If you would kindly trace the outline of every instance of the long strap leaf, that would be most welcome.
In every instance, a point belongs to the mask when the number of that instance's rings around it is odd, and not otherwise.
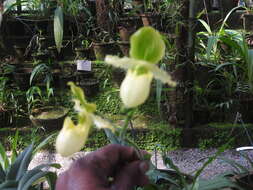
[[[58,6],[54,13],[54,36],[57,49],[58,52],[60,53],[62,45],[63,35],[63,12],[62,7]]]
[[[8,168],[10,164],[8,158],[8,157],[4,148],[2,144],[0,142],[0,165],[2,166],[3,170],[7,170],[7,168]]]
[[[5,177],[9,180],[16,180],[20,179],[22,175],[23,175],[29,164],[31,158],[31,154],[33,149],[33,144],[32,144],[26,148],[17,158],[14,163],[10,168],[7,174],[7,177]]]

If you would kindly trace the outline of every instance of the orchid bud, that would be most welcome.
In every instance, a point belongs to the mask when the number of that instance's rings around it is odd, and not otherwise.
[[[64,157],[69,156],[76,152],[80,151],[83,147],[87,138],[90,127],[89,123],[80,125],[74,125],[73,121],[68,117],[67,117],[64,122],[64,124],[62,129],[57,137],[56,142],[56,151]]]
[[[126,107],[129,108],[135,107],[144,103],[148,97],[150,92],[151,82],[153,78],[153,74],[151,72],[147,71],[140,73],[136,70],[129,69],[126,76],[121,85],[120,90],[120,95],[121,99]]]

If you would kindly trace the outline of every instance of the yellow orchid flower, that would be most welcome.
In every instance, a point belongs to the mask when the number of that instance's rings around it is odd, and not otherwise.
[[[76,152],[80,151],[84,146],[88,136],[91,127],[93,123],[100,129],[103,128],[107,128],[114,131],[114,127],[112,125],[109,121],[105,120],[101,117],[94,114],[97,105],[88,103],[86,100],[82,89],[71,82],[69,84],[74,97],[73,101],[75,102],[74,108],[78,113],[78,121],[76,125],[73,122],[69,117],[65,118],[64,124],[62,129],[57,137],[55,147],[56,145],[56,151],[63,156],[69,156]]]

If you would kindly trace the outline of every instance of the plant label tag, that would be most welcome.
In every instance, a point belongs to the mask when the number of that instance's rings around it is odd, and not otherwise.
[[[86,71],[91,71],[91,61],[87,60],[77,60],[77,70]]]

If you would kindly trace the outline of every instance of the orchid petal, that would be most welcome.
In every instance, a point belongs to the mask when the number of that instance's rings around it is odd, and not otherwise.
[[[176,86],[176,82],[175,82],[172,80],[170,75],[165,71],[161,69],[155,65],[153,65],[149,64],[148,67],[149,70],[153,73],[154,77],[155,78],[159,80],[164,83],[166,83],[171,86],[174,87]]]
[[[126,57],[121,58],[117,56],[113,56],[109,55],[107,57],[106,55],[105,62],[107,63],[114,66],[114,67],[118,67],[126,70],[131,69],[135,67],[140,64],[144,64],[148,63],[146,61],[138,60]]]
[[[99,116],[92,114],[92,117],[93,121],[97,128],[101,129],[105,129],[105,128],[109,129],[114,132],[115,130],[114,126],[107,120],[106,120]]]

